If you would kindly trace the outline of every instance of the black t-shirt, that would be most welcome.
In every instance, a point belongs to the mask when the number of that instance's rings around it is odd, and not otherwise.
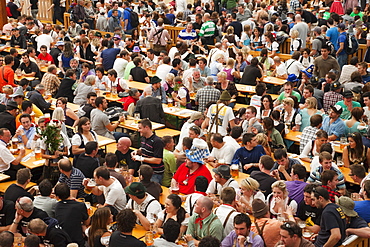
[[[33,219],[34,219],[38,218],[43,220],[48,217],[48,214],[44,211],[35,207],[34,208],[32,214],[27,218],[22,218],[22,219],[18,225],[18,231],[24,236],[26,236],[28,230],[27,229],[28,223]]]
[[[232,26],[234,29],[234,34],[235,34],[240,38],[241,38],[242,26],[242,24],[241,23],[237,21],[234,21],[230,23],[229,26]]]
[[[257,78],[261,78],[262,76],[260,69],[254,66],[249,65],[245,67],[242,78],[240,82],[242,84],[255,86],[256,84],[256,80]]]
[[[0,227],[11,225],[14,219],[15,215],[15,203],[9,200],[3,200],[3,206],[1,210],[0,211]]]
[[[146,188],[148,193],[152,195],[155,199],[159,201],[159,197],[162,192],[162,188],[161,185],[156,182],[150,181],[149,182],[141,181],[141,182]]]
[[[134,151],[131,149],[130,148],[126,154],[124,154],[118,150],[116,150],[115,154],[116,154],[119,165],[120,166],[128,165],[129,170],[130,169],[134,169],[134,176],[137,177],[138,175],[138,173],[137,172],[141,164],[140,163],[140,162],[132,160],[131,155],[131,153]]]
[[[79,155],[76,163],[75,166],[77,168],[84,174],[86,178],[93,178],[93,174],[95,169],[99,166],[99,163],[97,159],[89,156],[86,156],[85,153],[83,153]]]
[[[141,146],[142,156],[145,157],[149,157],[149,158],[153,157],[162,159],[161,163],[159,164],[152,164],[146,163],[149,165],[153,168],[154,172],[154,173],[161,174],[164,172],[163,154],[164,144],[161,138],[160,138],[154,134],[153,134],[148,138],[142,137],[141,140]]]
[[[30,4],[32,4],[31,7],[31,9],[38,9],[38,3],[37,5],[38,1],[39,0],[30,0]]]
[[[65,200],[57,203],[55,210],[55,217],[58,221],[60,225],[66,232],[70,237],[73,242],[78,243],[80,247],[84,245],[84,239],[82,230],[81,223],[82,222],[88,219],[88,215],[87,210],[85,203],[78,202],[73,200]]]
[[[276,179],[265,173],[258,171],[252,171],[250,175],[251,178],[253,178],[259,182],[260,186],[259,188],[262,193],[264,193],[265,197],[272,193],[271,185],[276,181]]]
[[[322,209],[321,209],[305,204],[304,200],[299,203],[297,215],[300,219],[305,221],[308,217],[311,217],[311,219],[316,225],[320,225]]]
[[[193,24],[193,29],[195,30],[199,29],[200,31],[202,24],[203,23],[197,24],[199,23],[195,22]]]
[[[8,112],[9,111],[3,111],[5,112],[0,112],[0,120],[1,118],[0,124],[0,128],[6,128],[10,131],[12,135],[15,135],[16,129],[15,117]],[[14,201],[15,203],[15,200]]]
[[[46,236],[43,237],[43,243],[46,244],[51,244],[55,247],[65,247],[70,243],[72,242],[69,236],[65,231],[61,229],[56,227],[52,227],[50,228],[48,227],[47,229]]]
[[[131,69],[130,74],[133,78],[134,81],[142,82],[144,83],[148,83],[145,80],[146,77],[148,77],[147,72],[143,69],[140,67],[135,67]]]
[[[354,229],[363,228],[367,228],[368,226],[366,222],[362,217],[358,216],[359,217],[351,217],[349,223],[348,225],[347,223],[346,229],[349,228],[356,228]]]
[[[138,239],[131,235],[125,235],[118,231],[114,231],[110,238],[109,245],[110,246],[121,246],[140,247],[146,247],[146,244],[142,241],[138,240]]]
[[[4,200],[9,200],[15,203],[18,198],[26,196],[34,200],[34,197],[28,192],[21,187],[15,184],[13,184],[9,186],[5,192],[4,196]]]
[[[346,236],[345,228],[346,224],[346,221],[345,216],[341,208],[337,205],[333,203],[328,203],[323,210],[321,220],[319,233],[316,239],[315,246],[320,247],[324,245],[328,240],[331,235],[330,229],[339,228],[340,230],[341,235],[341,239],[334,245],[339,247]]]
[[[34,72],[36,72],[35,77],[39,78],[41,81],[42,77],[41,79],[41,74],[39,68],[36,63],[35,63],[31,61],[30,62],[29,66],[25,66],[27,65],[25,63],[21,63],[20,67],[19,68],[27,74]]]

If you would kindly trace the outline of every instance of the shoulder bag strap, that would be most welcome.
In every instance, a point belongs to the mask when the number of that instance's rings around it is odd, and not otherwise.
[[[215,121],[218,117],[219,112],[223,107],[223,106],[219,109],[218,110],[218,105],[216,102],[216,114],[214,118],[213,119],[212,123],[210,127],[209,132],[211,131],[215,123]],[[218,131],[217,125],[216,124],[216,134]],[[208,138],[211,138],[207,136],[207,140],[208,142]]]
[[[219,218],[217,217],[216,215],[208,225],[207,231],[207,235],[205,236],[209,236],[210,234],[210,227],[215,220]]]
[[[147,209],[151,203],[152,202],[156,200],[154,197],[153,199],[149,201],[144,210],[146,214],[147,210]]]
[[[291,65],[296,61],[294,59],[293,62],[285,69],[288,70],[289,69]]]
[[[195,203],[193,204],[192,205],[191,198],[192,200],[192,195],[190,195],[189,199],[190,209],[190,213],[189,211],[190,215],[191,216],[192,216]]]

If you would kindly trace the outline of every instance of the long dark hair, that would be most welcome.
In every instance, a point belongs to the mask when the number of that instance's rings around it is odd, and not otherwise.
[[[353,149],[349,147],[351,146],[347,146],[350,152],[356,156],[356,157],[353,158],[361,158],[364,150],[364,146],[362,141],[362,137],[360,133],[359,132],[355,132],[348,135],[348,138],[352,138],[356,144],[356,147]]]
[[[273,109],[273,101],[271,95],[267,95],[267,94],[263,96],[262,95],[261,102],[260,113],[262,117],[262,111],[266,109],[265,108],[263,104],[263,101],[265,98],[268,99],[269,103],[270,110],[272,111]]]
[[[181,206],[182,202],[181,198],[177,195],[175,194],[171,194],[166,198],[170,199],[173,205],[177,210],[177,222],[181,224],[185,219],[186,215],[186,213],[185,209]]]
[[[262,57],[262,59],[260,61],[263,65],[264,63],[268,58],[268,50],[267,48],[263,48],[260,52],[260,57]]]
[[[89,234],[88,243],[90,247],[94,247],[94,241],[96,237],[101,236],[107,231],[107,229],[108,221],[111,215],[111,211],[108,207],[104,207],[102,208],[98,208],[95,212],[93,216],[91,218],[91,226],[89,230]]]

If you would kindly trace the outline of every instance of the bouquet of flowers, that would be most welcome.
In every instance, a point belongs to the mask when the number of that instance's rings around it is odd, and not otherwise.
[[[182,81],[183,80],[176,80],[178,81],[174,81],[174,85],[173,90],[177,93],[182,86],[183,86]]]
[[[37,129],[38,134],[42,136],[40,137],[45,143],[50,153],[53,154],[59,149],[59,145],[61,144],[63,140],[60,133],[61,129],[61,122],[58,120],[51,120],[47,119],[45,122],[46,128],[40,132],[39,133],[39,129]]]

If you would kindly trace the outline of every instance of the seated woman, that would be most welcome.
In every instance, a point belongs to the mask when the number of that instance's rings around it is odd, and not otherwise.
[[[304,107],[300,112],[302,118],[301,122],[300,131],[303,131],[304,128],[308,126],[310,126],[310,118],[315,114],[322,114],[322,112],[317,109],[317,99],[314,97],[308,97],[305,101]]]
[[[274,125],[274,121],[269,117],[264,117],[262,120],[262,125],[265,131],[265,133],[268,138],[268,142],[272,150],[273,151],[278,148],[283,148],[285,147],[283,139],[279,131],[275,129]]]
[[[345,135],[348,136],[353,133],[358,132],[361,134],[365,134],[367,132],[366,127],[367,127],[365,123],[362,118],[364,114],[364,111],[362,107],[356,107],[352,109],[351,114],[351,119],[343,121],[345,122]]]
[[[352,165],[355,164],[360,164],[364,166],[366,171],[369,169],[370,155],[370,149],[364,146],[362,141],[362,137],[360,133],[356,132],[351,134],[348,137],[348,141],[349,145],[344,148],[343,153],[343,162],[345,167],[349,168],[351,164]]]
[[[96,80],[96,79],[95,75],[88,75],[85,81],[79,83],[74,93],[75,96],[73,102],[75,104],[82,105],[87,103],[87,94],[91,92],[95,92],[95,87],[94,87]]]
[[[90,120],[86,117],[81,117],[77,125],[77,133],[73,136],[71,141],[72,143],[72,152],[74,156],[74,163],[78,158],[79,154],[85,152],[85,146],[87,142],[93,141],[98,142],[98,136],[91,128],[91,124]]]
[[[166,95],[171,95],[174,90],[173,89],[174,85],[174,81],[173,81],[175,77],[174,74],[170,73],[168,73],[165,78],[165,80],[166,81],[162,82],[162,86],[166,92]]]
[[[236,101],[235,100],[238,95],[238,91],[234,82],[227,80],[227,73],[223,71],[217,74],[218,82],[215,84],[215,88],[218,89],[221,93],[221,95],[223,91],[228,91],[232,99],[232,101]]]
[[[275,182],[271,185],[272,191],[272,193],[267,196],[266,203],[267,204],[269,209],[270,209],[271,218],[277,218],[281,216],[286,210],[288,206],[291,208],[293,215],[295,215],[297,208],[298,205],[296,201],[288,197],[288,193],[285,182],[286,181],[280,180]]]
[[[81,65],[82,73],[80,75],[80,82],[84,82],[85,81],[87,76],[91,75],[95,76],[95,73],[90,69],[90,65],[88,63],[84,63]]]
[[[309,57],[310,51],[310,49],[309,48],[305,48],[303,49],[302,50],[302,54],[298,61],[306,68],[307,68],[311,65],[313,64],[314,60],[314,58],[310,56]]]
[[[165,210],[161,211],[158,215],[158,218],[154,225],[158,228],[158,232],[161,236],[163,233],[163,226],[166,221],[171,218],[181,224],[180,233],[185,233],[187,228],[188,222],[190,216],[189,215],[181,205],[182,201],[181,197],[175,194],[170,194],[165,201]]]
[[[240,184],[240,193],[239,198],[237,201],[237,206],[238,212],[248,213],[251,214],[252,212],[252,204],[253,200],[258,198],[262,200],[263,201],[265,201],[265,197],[263,193],[259,190],[260,185],[259,184],[256,180],[250,177],[243,179]]]
[[[265,94],[267,95],[262,96],[261,101],[261,106],[259,110],[257,110],[257,116],[256,114],[257,119],[261,122],[263,118],[268,117],[270,116],[273,110],[273,101],[271,95]]]
[[[298,109],[294,108],[294,101],[292,98],[288,97],[283,100],[283,108],[284,108],[281,114],[281,119],[284,124],[291,126],[291,129],[294,131],[298,131],[300,130],[301,120],[301,116],[299,113]]]
[[[256,134],[256,140],[257,144],[262,146],[265,151],[266,155],[267,155],[271,156],[272,154],[271,148],[268,141],[268,137],[263,133],[260,133]]]
[[[314,157],[319,155],[321,148],[321,147],[323,144],[328,142],[328,136],[327,132],[323,130],[319,130],[316,134],[316,139],[312,141],[309,141],[304,148],[299,157],[302,161],[308,162],[312,162],[312,161]],[[333,158],[335,153],[335,152],[333,147],[333,154],[332,152]]]
[[[270,54],[270,55],[268,56],[272,58],[276,56],[279,51],[279,45],[277,41],[276,43],[274,36],[270,33],[272,32],[269,32],[265,33],[265,42],[266,40],[265,46],[268,50]]]
[[[274,68],[274,60],[270,57],[268,55],[268,50],[267,48],[263,48],[260,53],[260,57],[259,55],[258,59],[261,64],[263,64],[264,70],[265,72],[269,70]]]
[[[74,127],[77,125],[79,119],[77,115],[74,112],[74,111],[67,107],[67,99],[63,97],[59,97],[56,102],[56,107],[60,107],[63,109],[65,118],[65,124],[69,126]]]
[[[235,81],[235,77],[236,78],[240,79],[240,73],[234,69],[235,64],[235,60],[232,58],[228,58],[226,65],[226,66],[223,70],[224,73],[225,71],[227,75],[226,79],[233,82]]]
[[[259,27],[256,27],[253,31],[253,33],[251,37],[251,49],[257,51],[262,51],[260,50],[264,47],[263,45],[264,39]]]
[[[108,229],[108,225],[110,225],[113,221],[113,216],[110,211],[109,207],[103,207],[97,209],[94,214],[91,218],[91,225],[90,227],[86,229],[85,233],[88,238],[88,245],[91,247],[104,247],[109,245],[109,241],[110,239],[111,233]]]
[[[192,107],[190,97],[189,90],[183,85],[182,80],[180,77],[175,77],[174,79],[174,83],[179,87],[178,91],[173,91],[171,94],[173,98],[174,102],[179,102],[182,108],[192,109]]]
[[[218,80],[217,75],[218,73],[222,71],[224,67],[223,64],[225,59],[224,58],[224,54],[217,54],[215,55],[215,59],[214,61],[210,63],[210,67],[211,75],[214,79],[216,81]]]

